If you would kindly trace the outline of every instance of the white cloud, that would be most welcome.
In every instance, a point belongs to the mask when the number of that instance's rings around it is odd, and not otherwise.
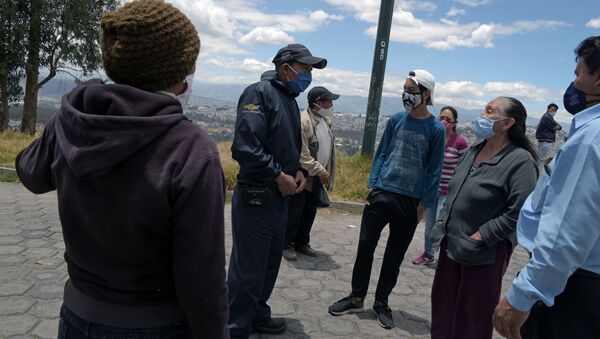
[[[299,11],[287,14],[271,13],[258,10],[261,0],[166,0],[189,17],[199,32],[202,43],[201,58],[210,58],[220,55],[250,55],[254,53],[246,46],[256,44],[268,44],[281,45],[296,41],[292,34],[298,32],[312,32],[317,30],[332,21],[339,21],[344,19],[342,15],[328,13],[322,10],[309,10]],[[132,0],[122,0],[123,4]]]
[[[600,17],[595,18],[591,19],[586,23],[586,27],[597,29],[599,29],[600,27]]]
[[[399,2],[399,6],[405,10],[409,11],[414,10],[429,11],[431,12],[437,10],[437,5],[431,2],[424,1],[410,0],[404,0],[406,1],[401,1]]]
[[[402,7],[402,3],[395,6],[390,40],[398,42],[423,45],[428,48],[443,50],[450,50],[460,47],[466,47],[470,48],[479,47],[489,48],[494,46],[494,39],[503,36],[539,30],[551,30],[567,26],[565,22],[550,20],[520,21],[509,24],[473,22],[462,24],[443,18],[438,21],[430,21],[417,18],[413,13]],[[368,36],[375,37],[377,30],[379,7],[379,1],[351,0],[326,0],[327,2],[340,8],[354,13],[357,20],[373,24],[365,32]],[[471,6],[485,4],[490,2],[483,0],[478,1],[470,0],[462,0],[464,4]],[[446,15],[453,16],[465,13],[464,10],[452,9]]]
[[[458,9],[454,7],[452,7],[446,14],[446,16],[450,17],[455,16],[462,16],[466,15],[466,10],[462,9]]]
[[[466,80],[459,81],[437,82],[434,97],[438,104],[452,105],[466,109],[482,109],[487,102],[499,96],[509,96],[514,97],[526,103],[544,104],[562,96],[562,92],[557,93],[545,88],[539,87],[533,84],[520,81],[508,82],[493,81],[482,83]],[[261,74],[266,70],[273,69],[273,65],[268,61],[264,61],[248,58],[241,61],[231,58],[213,58],[206,61],[207,65],[216,66],[228,70],[237,71],[235,76],[221,74],[215,75],[200,74],[197,78],[207,82],[211,82],[223,84],[230,84],[251,83],[258,80]],[[361,72],[328,67],[322,70],[314,70],[313,75],[319,85],[324,86],[332,91],[343,95],[368,96],[371,73],[367,72]],[[390,97],[401,97],[405,76],[386,74],[383,89],[383,96]]]
[[[250,45],[251,44],[276,44],[281,45],[288,44],[294,42],[294,38],[282,31],[274,27],[257,27],[247,34],[241,37],[239,40],[242,44]]]
[[[476,7],[488,4],[492,2],[492,0],[455,0],[453,1],[458,2],[464,5],[472,7]]]
[[[205,61],[206,64],[216,66],[227,69],[241,71],[250,73],[253,75],[259,74],[269,69],[273,69],[274,67],[272,63],[263,62],[252,58],[247,58],[240,62],[240,61],[230,58],[226,58],[218,57],[216,58],[212,58]]]

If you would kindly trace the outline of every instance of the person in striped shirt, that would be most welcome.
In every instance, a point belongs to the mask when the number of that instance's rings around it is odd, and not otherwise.
[[[443,205],[446,200],[448,192],[448,185],[460,160],[467,150],[469,146],[467,140],[461,135],[456,132],[456,127],[458,114],[456,109],[450,106],[446,106],[441,109],[439,119],[446,129],[446,140],[442,171],[437,199],[436,207],[428,208],[425,213],[425,218],[424,252],[419,256],[413,259],[413,264],[417,265],[430,264],[435,263],[435,253],[439,245],[441,238],[432,231],[432,229]]]

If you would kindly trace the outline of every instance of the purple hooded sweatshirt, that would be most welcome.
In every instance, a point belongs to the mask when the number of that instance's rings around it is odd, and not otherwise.
[[[216,145],[207,134],[184,116],[179,102],[168,95],[143,91],[126,85],[105,84],[97,79],[82,84],[63,97],[60,109],[48,122],[42,136],[17,155],[16,166],[20,180],[32,193],[40,194],[57,189],[60,218],[66,247],[65,254],[71,284],[81,294],[109,305],[145,308],[172,304],[185,316],[194,337],[217,338],[227,337],[227,292],[225,280],[224,219],[224,178]]]

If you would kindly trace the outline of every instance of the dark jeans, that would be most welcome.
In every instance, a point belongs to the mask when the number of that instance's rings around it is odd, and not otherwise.
[[[571,338],[600,338],[600,276],[591,272],[581,270],[577,270],[569,279],[563,292],[555,298],[554,306],[549,307],[538,301],[531,310],[529,317],[521,329],[522,339],[548,339]]]
[[[316,200],[316,195],[306,189],[303,192],[293,195],[290,200],[288,219],[286,231],[286,236],[285,247],[294,246],[295,248],[299,248],[310,243],[310,233],[317,213]]]
[[[182,323],[165,326],[157,328],[143,329],[130,329],[118,328],[91,323],[80,318],[63,305],[60,312],[60,316],[57,339],[81,339],[85,338],[110,339],[130,338],[147,339],[173,338],[182,339],[191,338],[190,332],[186,323]]]
[[[268,323],[271,318],[271,310],[267,303],[276,281],[280,265],[284,243],[286,225],[288,213],[288,198],[282,197],[275,187],[269,193],[268,201],[262,206],[254,206],[244,205],[241,200],[239,184],[234,191],[232,201],[232,229],[233,243],[228,273],[229,317],[228,326],[231,338],[247,338],[256,326]]]
[[[495,263],[484,265],[468,265],[457,262],[449,258],[446,253],[447,247],[447,238],[443,238],[441,245],[439,258],[433,283],[431,296],[432,310],[431,339],[481,339],[492,338],[493,331],[492,316],[501,294],[502,278],[508,266],[511,255],[511,250],[509,242],[505,240],[497,245]]]
[[[369,195],[363,211],[357,255],[353,269],[352,284],[352,297],[363,297],[367,294],[373,260],[374,252],[384,226],[389,223],[389,234],[375,296],[376,301],[387,304],[389,295],[396,284],[400,267],[407,249],[413,237],[417,223],[417,213],[418,199],[382,190],[374,190]]]

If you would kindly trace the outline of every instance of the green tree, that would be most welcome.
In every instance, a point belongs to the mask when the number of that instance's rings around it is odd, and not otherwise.
[[[0,0],[0,131],[7,129],[9,121],[9,102],[20,100],[22,94],[22,90],[20,84],[20,80],[23,76],[24,48],[23,40],[25,35],[24,12],[27,6],[26,1],[22,0]]]
[[[101,65],[101,58],[99,44],[99,21],[104,12],[115,8],[119,4],[119,0],[30,0],[28,11],[27,61],[25,65],[26,80],[24,101],[23,116],[21,127],[21,132],[35,134],[38,92],[41,87],[56,76],[58,72],[63,72],[73,75],[70,71],[75,70],[82,72],[83,76],[87,76],[99,69]],[[48,73],[40,82],[39,75],[40,68],[48,69]]]

